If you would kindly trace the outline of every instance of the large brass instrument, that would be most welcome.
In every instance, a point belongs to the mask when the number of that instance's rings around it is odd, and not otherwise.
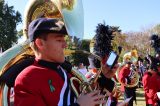
[[[25,11],[25,18],[23,24],[24,24],[23,31],[25,38],[26,36],[26,40],[24,43],[18,44],[4,52],[0,57],[0,78],[7,72],[9,68],[10,68],[21,61],[29,57],[34,57],[34,54],[29,45],[29,41],[27,40],[28,36],[27,32],[29,23],[33,20],[39,17],[54,18],[61,18],[65,23],[66,28],[69,35],[70,35],[69,38],[72,39],[76,38],[80,40],[82,39],[83,35],[83,10],[82,1],[80,0],[29,0],[29,2]],[[71,78],[71,83],[75,80],[80,81],[78,82],[82,85],[82,89],[88,91],[86,92],[92,91],[93,88],[91,86],[97,79],[101,71],[97,75],[93,81],[87,82],[87,79],[79,73],[78,74],[76,69],[72,69],[72,73],[78,77]],[[4,83],[6,82],[0,82],[0,105],[3,106],[8,106],[11,101],[7,101],[10,99],[7,96],[10,91],[10,87],[9,87]],[[64,51],[66,55],[69,55],[73,53],[83,53],[88,55],[92,55],[100,61],[102,61],[100,57],[89,52],[81,50],[73,50],[67,49]],[[78,97],[79,93],[78,92],[75,88],[75,92]],[[72,83],[72,87],[74,88],[74,86]]]
[[[137,68],[135,67],[138,60],[138,54],[136,50],[133,50],[130,52],[125,53],[123,59],[123,63],[119,65],[119,68],[117,70],[116,76],[119,81],[121,85],[125,85],[127,87],[136,87],[138,85],[139,81],[139,75],[137,71]],[[131,67],[131,72],[132,72],[131,76],[128,77],[130,78],[132,83],[128,84],[123,84],[119,79],[119,75],[120,71],[122,68],[123,67],[124,67],[126,61],[131,61],[133,63]]]
[[[54,18],[62,18],[65,22],[66,27],[68,32],[71,37],[76,37],[80,39],[82,39],[83,35],[83,12],[82,1],[80,0],[46,0],[48,1],[42,0],[38,0],[40,1],[34,0],[30,0],[25,11],[24,20],[24,22],[23,33],[27,40],[28,37],[27,32],[29,23],[33,20],[39,17]],[[33,55],[33,53],[29,45],[29,43],[26,39],[25,43],[19,44],[9,49],[2,54],[0,58],[0,75],[2,75],[7,69],[18,61],[21,57],[26,56],[23,54]],[[74,52],[76,51],[66,51],[66,53]],[[71,19],[72,21],[70,24]],[[74,20],[74,23],[71,23],[73,22]],[[17,58],[18,57],[20,58]]]
[[[131,80],[132,83],[128,84],[126,84],[122,83],[119,79],[119,74],[121,69],[124,65],[123,63],[122,66],[121,64],[117,70],[116,76],[121,85],[125,85],[124,86],[132,88],[132,87],[136,87],[138,85],[139,81],[139,76],[138,72],[134,69],[131,68],[132,74],[132,76],[129,76]]]

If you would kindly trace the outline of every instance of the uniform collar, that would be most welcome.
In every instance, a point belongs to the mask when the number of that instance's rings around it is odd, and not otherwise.
[[[52,70],[57,72],[61,77],[64,81],[65,79],[64,75],[60,67],[61,64],[60,63],[56,63],[43,60],[37,59],[35,59],[39,65],[44,66],[42,67],[46,67],[52,69]]]
[[[45,60],[40,59],[36,59],[37,63],[42,66],[53,69],[54,70],[58,70],[59,69],[61,64],[59,63],[50,62]]]

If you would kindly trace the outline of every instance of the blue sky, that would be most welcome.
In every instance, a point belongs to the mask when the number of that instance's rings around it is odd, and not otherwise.
[[[146,28],[152,26],[156,24],[160,24],[160,11],[159,13],[160,7],[159,8],[160,2],[160,0],[83,0],[84,12],[84,38],[92,38],[95,34],[95,32],[94,32],[98,23],[103,23],[104,20],[107,25],[116,26],[120,26],[120,28],[122,31],[123,32],[136,31],[140,31],[143,29],[141,28]],[[14,6],[14,9],[19,11],[22,15],[23,17],[23,13],[28,0],[5,0],[9,5],[10,6]],[[18,26],[20,27],[18,28],[22,28],[22,24]]]

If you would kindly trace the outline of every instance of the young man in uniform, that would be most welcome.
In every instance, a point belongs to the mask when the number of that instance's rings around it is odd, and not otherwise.
[[[151,106],[160,106],[158,105],[159,103],[159,99],[157,93],[158,92],[160,92],[160,75],[158,71],[158,69],[155,74],[153,74],[151,78],[149,84],[150,82],[150,87],[149,85],[150,89],[149,87],[149,93],[153,102],[153,105]]]
[[[154,102],[153,97],[154,99],[154,95],[152,95],[151,91],[154,91],[152,90],[151,89],[151,83],[154,83],[152,82],[153,78],[152,77],[156,75],[156,72],[153,68],[155,67],[151,67],[151,69],[150,69],[146,72],[145,72],[143,77],[142,80],[144,90],[145,94],[145,96],[146,106],[153,106]],[[156,83],[155,81],[154,84]]]
[[[76,105],[85,106],[93,106],[107,102],[103,99],[106,97],[102,94],[101,94],[99,90],[96,90],[89,93],[81,93],[77,99],[70,85],[70,81],[69,80],[71,76],[73,76],[70,71],[68,71],[63,68],[62,67],[62,62],[63,64],[65,60],[64,49],[65,49],[67,45],[65,39],[65,35],[67,35],[67,31],[66,30],[63,22],[58,19],[40,18],[31,22],[28,29],[28,34],[30,42],[30,45],[35,55],[35,59],[34,63],[26,68],[18,75],[16,79],[14,88],[15,92],[15,101],[14,106],[70,106],[78,106]],[[110,78],[115,74],[116,69],[112,71],[108,71],[107,67],[106,66],[106,70],[102,72],[102,76],[101,79],[105,82],[107,83],[106,88],[111,92],[113,88],[114,84],[114,82],[112,82]]]
[[[126,87],[126,85],[132,83],[132,80],[130,79],[130,75],[132,75],[131,68],[130,70],[132,62],[128,61],[126,63],[122,68],[121,70],[120,68],[119,77],[120,82],[124,83],[122,84],[121,85],[121,90],[124,94],[124,98],[126,101],[127,98],[131,98],[132,96],[132,98],[129,102],[128,106],[133,106],[133,99],[134,101],[136,97],[135,92],[135,87]]]

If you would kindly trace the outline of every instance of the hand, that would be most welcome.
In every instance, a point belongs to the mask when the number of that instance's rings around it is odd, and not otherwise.
[[[118,63],[116,64],[115,65],[111,70],[107,65],[103,64],[102,65],[102,71],[103,75],[107,78],[112,78],[115,74],[119,66]]]
[[[98,90],[94,91],[91,92],[86,94],[84,93],[80,94],[80,95],[77,100],[77,103],[81,106],[93,106],[106,103],[105,96],[105,95],[100,94],[100,91]]]
[[[116,89],[113,93],[112,91],[112,96],[116,98],[119,98],[122,94],[122,93],[117,87]]]

